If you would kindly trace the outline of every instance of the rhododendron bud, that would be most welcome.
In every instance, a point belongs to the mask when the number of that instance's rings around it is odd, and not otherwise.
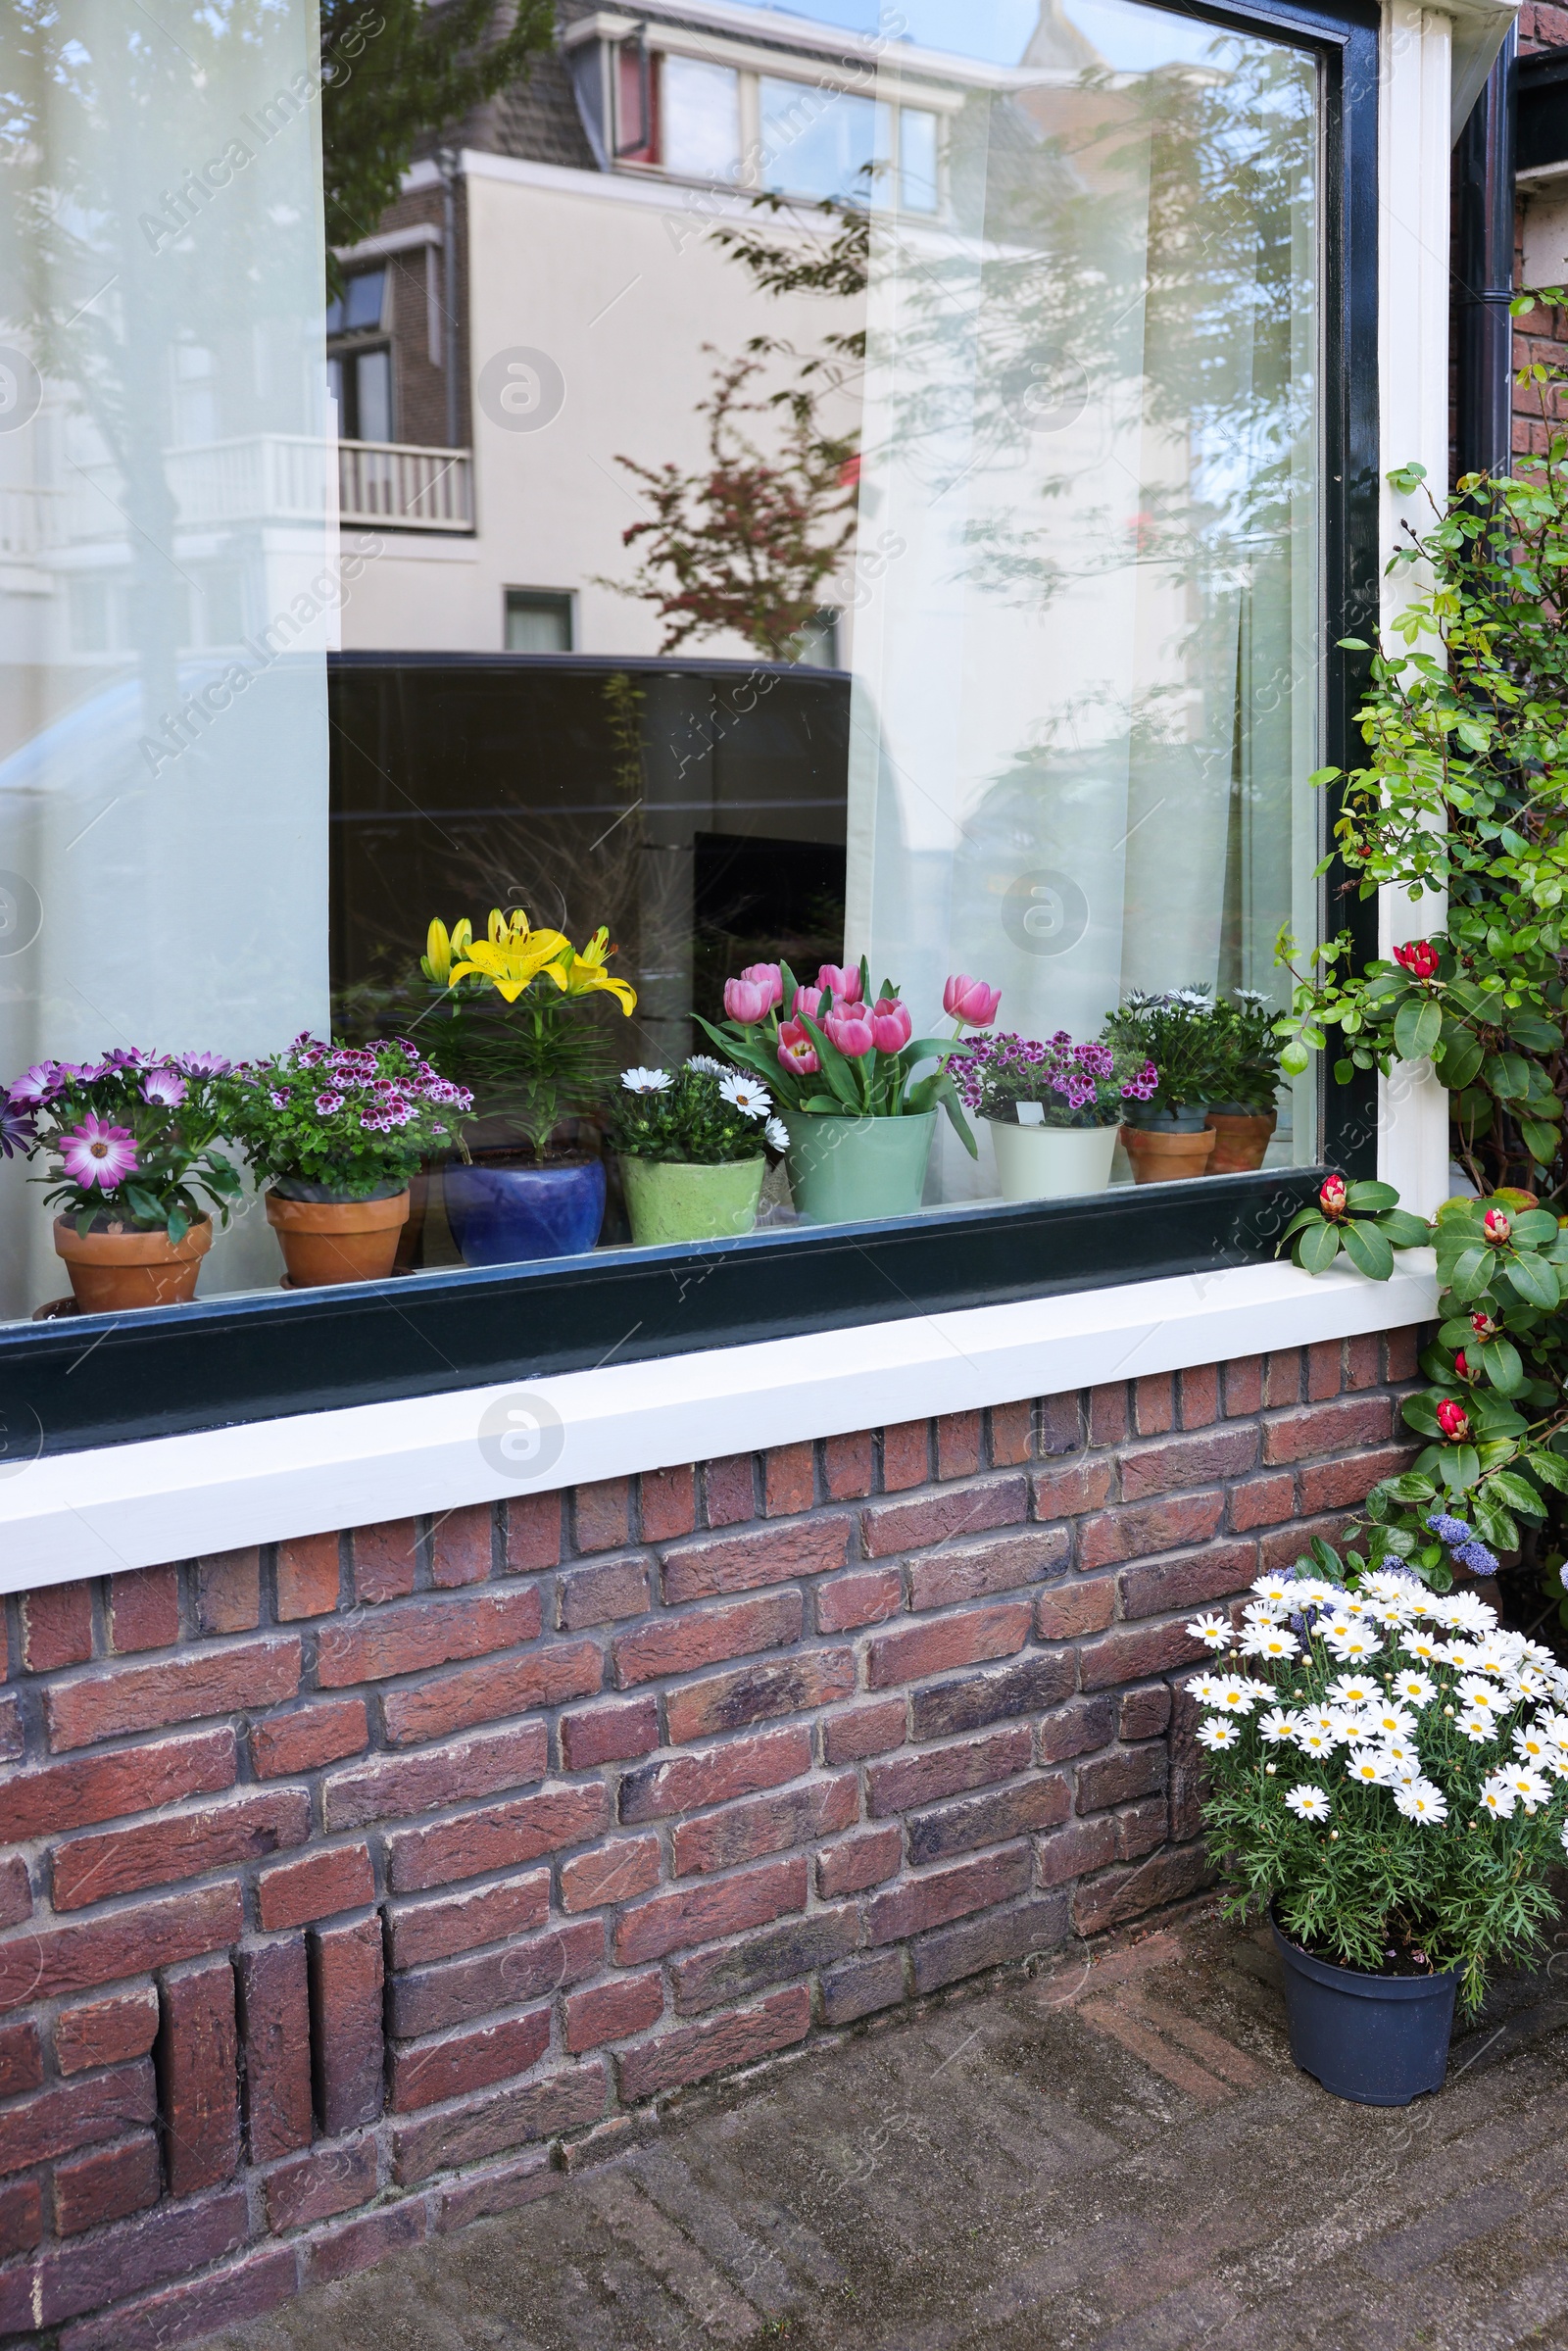
[[[1417,980],[1427,981],[1438,973],[1440,957],[1437,950],[1430,941],[1420,939],[1393,949],[1395,959]]]
[[[1326,1218],[1337,1219],[1345,1213],[1347,1199],[1347,1188],[1344,1178],[1338,1175],[1330,1175],[1322,1184],[1319,1195],[1320,1206]]]
[[[743,981],[766,985],[770,992],[770,1008],[781,1004],[783,995],[783,985],[780,965],[773,963],[758,963],[743,967],[740,977]]]
[[[744,1026],[754,1025],[763,1019],[775,1001],[766,982],[743,977],[725,981],[722,1003],[727,1016]]]
[[[827,1014],[822,1024],[827,1036],[840,1053],[851,1058],[860,1058],[871,1053],[875,1042],[871,1017],[864,1006],[856,1006],[841,1012],[834,1010]]]
[[[1455,1373],[1460,1378],[1466,1380],[1472,1379],[1473,1375],[1464,1349],[1460,1348],[1455,1352],[1454,1365]]]
[[[1469,1437],[1470,1425],[1468,1413],[1460,1403],[1450,1398],[1445,1398],[1436,1406],[1436,1417],[1444,1436],[1451,1442],[1462,1442]]]
[[[1482,1310],[1472,1311],[1469,1318],[1472,1329],[1480,1339],[1487,1340],[1494,1336],[1498,1326],[1490,1314]]]
[[[871,1012],[871,1024],[874,1043],[878,1050],[891,1053],[899,1052],[909,1042],[912,1032],[911,1018],[904,1004],[897,999],[884,998],[878,1001]]]
[[[992,988],[981,980],[960,974],[948,977],[944,990],[943,1003],[945,1012],[953,1018],[972,1027],[989,1027],[995,1018],[1000,1002],[1001,990]]]
[[[841,967],[823,963],[817,974],[817,988],[824,992],[831,992],[835,1004],[848,1005],[859,1003],[862,996],[861,976],[858,965]]]
[[[819,1057],[804,1026],[796,1021],[782,1023],[779,1032],[778,1060],[785,1069],[803,1075],[814,1073],[819,1069]]]
[[[1503,1247],[1511,1239],[1512,1227],[1511,1220],[1505,1212],[1497,1207],[1488,1208],[1484,1217],[1484,1232],[1487,1240],[1496,1247]]]
[[[817,987],[803,986],[797,988],[793,1002],[792,1010],[797,1017],[803,1011],[814,1019],[817,1015],[824,991]]]

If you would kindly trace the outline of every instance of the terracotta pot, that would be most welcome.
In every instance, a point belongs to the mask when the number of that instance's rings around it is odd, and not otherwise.
[[[277,1232],[291,1286],[299,1289],[384,1278],[393,1272],[401,1230],[410,1212],[410,1193],[406,1190],[389,1198],[343,1201],[295,1200],[270,1191],[265,1197],[267,1218]]]
[[[1205,1174],[1218,1140],[1212,1129],[1181,1130],[1138,1128],[1124,1125],[1119,1133],[1138,1185],[1186,1179]]]
[[[62,1217],[54,1221],[55,1249],[65,1262],[77,1306],[83,1312],[111,1312],[186,1302],[194,1297],[201,1260],[211,1246],[213,1236],[211,1218],[196,1219],[178,1245],[171,1244],[165,1230],[142,1231],[122,1227],[80,1235],[73,1219]]]
[[[1210,1110],[1206,1115],[1205,1125],[1216,1134],[1217,1142],[1206,1171],[1211,1174],[1258,1170],[1262,1166],[1267,1148],[1278,1124],[1278,1110],[1261,1113],[1238,1113]]]

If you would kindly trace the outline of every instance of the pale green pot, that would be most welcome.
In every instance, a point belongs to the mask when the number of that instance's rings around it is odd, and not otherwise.
[[[621,1180],[634,1241],[638,1246],[655,1246],[742,1236],[754,1230],[767,1160],[760,1154],[751,1158],[718,1164],[654,1161],[632,1156],[620,1157]]]
[[[938,1112],[887,1117],[839,1117],[783,1110],[781,1114],[789,1134],[788,1169],[794,1204],[802,1217],[814,1224],[870,1221],[919,1210]]]

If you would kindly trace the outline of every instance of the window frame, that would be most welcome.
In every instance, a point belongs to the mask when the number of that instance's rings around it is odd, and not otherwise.
[[[1354,1177],[1376,1172],[1379,1118],[1375,1079],[1336,1087],[1319,1059],[1322,1162],[1047,1204],[946,1207],[873,1225],[755,1234],[739,1240],[667,1249],[608,1250],[499,1269],[444,1269],[303,1296],[244,1295],[148,1310],[118,1321],[69,1319],[0,1327],[0,1471],[41,1456],[786,1337],[1269,1261],[1285,1224],[1332,1166]],[[1379,11],[1359,0],[1319,7],[1262,0],[1192,11],[1216,25],[1284,41],[1318,56],[1322,103],[1323,760],[1343,767],[1353,759],[1353,712],[1366,682],[1367,657],[1340,649],[1343,635],[1376,635],[1379,615]],[[1377,950],[1378,903],[1338,896],[1346,872],[1335,862],[1322,897],[1367,956]],[[1325,795],[1324,839],[1336,810]]]

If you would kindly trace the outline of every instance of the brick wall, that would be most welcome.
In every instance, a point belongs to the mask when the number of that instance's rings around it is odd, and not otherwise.
[[[1180,1672],[1195,1661],[1183,1619],[1295,1555],[1396,1462],[1394,1387],[1414,1371],[1409,1334],[1354,1341],[737,1458],[23,1594],[8,1603],[9,1669],[0,1713],[0,2336],[58,2328],[61,2351],[123,2351],[189,2338],[427,2235],[531,2197],[631,2128],[627,2110],[987,1969],[1133,1920],[1203,1883]]]

